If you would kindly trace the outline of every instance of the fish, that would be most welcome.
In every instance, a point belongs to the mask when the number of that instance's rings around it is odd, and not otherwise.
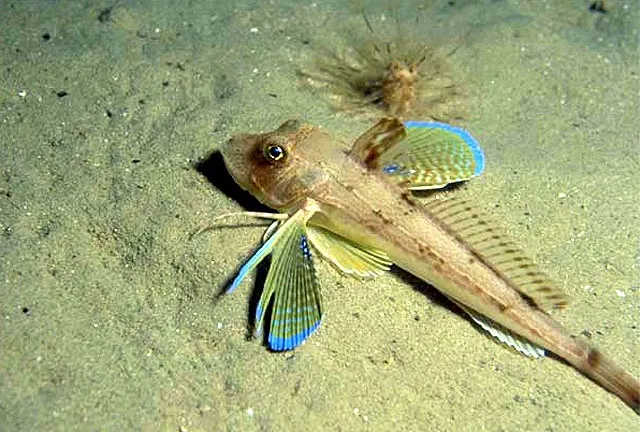
[[[256,335],[265,330],[268,347],[274,351],[293,350],[309,338],[320,326],[324,313],[321,291],[314,264],[314,255],[320,255],[345,274],[364,279],[376,278],[394,265],[432,285],[461,309],[476,324],[500,342],[529,357],[542,358],[549,351],[616,396],[640,415],[640,382],[585,340],[574,337],[548,313],[567,306],[568,298],[553,282],[507,235],[501,228],[471,202],[454,196],[442,198],[433,193],[423,201],[416,200],[413,191],[431,191],[480,176],[485,168],[485,156],[481,147],[468,131],[445,123],[424,121],[403,121],[394,117],[384,117],[358,137],[348,150],[322,128],[289,120],[272,132],[236,135],[221,145],[219,149],[227,169],[238,185],[278,213],[242,213],[274,220],[258,250],[243,264],[226,291],[232,293],[255,267],[269,255],[271,261],[255,313]]]

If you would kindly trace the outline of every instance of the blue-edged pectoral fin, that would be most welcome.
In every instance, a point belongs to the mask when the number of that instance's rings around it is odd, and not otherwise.
[[[297,227],[274,249],[272,261],[265,284],[256,312],[256,322],[259,329],[262,325],[267,307],[273,301],[270,320],[268,327],[268,343],[270,348],[277,351],[289,350],[298,346],[314,332],[320,324],[322,317],[322,300],[309,246],[303,227]]]
[[[272,260],[256,311],[256,327],[259,332],[262,327],[265,316],[270,315],[270,321],[268,327],[268,343],[270,348],[277,351],[289,350],[298,346],[319,327],[322,316],[322,302],[318,283],[307,238],[306,225],[309,220],[318,210],[317,203],[309,199],[298,211],[284,221],[280,226],[242,267],[227,290],[228,293],[236,289],[250,271],[254,269],[263,259],[272,253]],[[270,314],[266,311],[271,306]]]
[[[441,188],[449,184],[467,180],[478,176],[483,172],[485,164],[484,153],[475,139],[464,129],[447,124],[438,122],[406,121],[404,125],[406,129],[406,138],[387,151],[381,154],[378,161],[379,169],[397,182],[406,185],[412,190],[420,190]]]
[[[485,164],[484,153],[476,140],[464,129],[444,123],[437,122],[407,121],[403,123],[398,118],[389,117],[381,119],[355,141],[348,155],[359,161],[370,169],[380,171],[389,176],[390,179],[412,190],[437,189],[452,183],[468,180],[482,174]]]
[[[300,210],[269,239],[279,234],[279,239],[273,248],[271,265],[268,272],[263,291],[256,310],[256,325],[258,330],[262,328],[268,307],[272,304],[267,338],[269,347],[276,351],[290,350],[298,346],[319,327],[322,317],[322,299],[305,228],[307,216],[299,213],[305,210]]]
[[[232,293],[242,282],[249,272],[250,272],[256,267],[271,253],[279,239],[281,238],[283,232],[280,230],[270,237],[263,244],[240,269],[237,275],[227,289],[226,292],[228,294]]]

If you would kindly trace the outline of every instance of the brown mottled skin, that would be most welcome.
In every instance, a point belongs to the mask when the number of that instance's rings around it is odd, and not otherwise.
[[[320,208],[310,221],[357,242],[383,250],[396,265],[428,282],[458,303],[492,320],[535,344],[552,352],[614,394],[640,414],[640,382],[584,341],[574,338],[558,323],[547,314],[528,301],[488,263],[467,244],[457,239],[441,221],[415,202],[406,190],[391,182],[379,171],[370,169],[343,151],[327,133],[318,128],[289,121],[275,131],[263,134],[235,136],[221,147],[221,151],[229,171],[238,183],[265,204],[284,213],[292,214],[312,201]],[[277,146],[284,150],[283,157],[276,161],[271,160],[266,153],[271,146]]]

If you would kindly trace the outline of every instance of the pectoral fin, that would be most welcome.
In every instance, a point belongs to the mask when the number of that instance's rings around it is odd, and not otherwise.
[[[379,157],[378,163],[381,170],[399,183],[407,184],[410,190],[434,189],[443,187],[448,184],[468,180],[481,174],[485,167],[484,154],[478,143],[466,130],[440,122],[429,122],[409,121],[404,123],[407,133],[405,139]]]
[[[238,287],[248,273],[270,254],[272,254],[271,263],[259,302],[257,306],[255,320],[258,333],[262,327],[265,316],[270,315],[267,340],[270,348],[276,351],[290,350],[298,346],[319,327],[322,316],[322,301],[306,233],[306,223],[318,209],[310,199],[310,204],[305,206],[287,219],[264,243],[254,255],[243,265],[226,292],[231,292]],[[267,312],[271,305],[271,311]]]
[[[270,254],[278,241],[286,232],[282,230],[279,230],[265,241],[263,244],[240,269],[238,273],[226,291],[227,294],[232,293],[243,281],[246,276]]]
[[[264,288],[256,310],[256,324],[258,329],[262,328],[266,310],[273,300],[270,323],[268,327],[268,343],[270,348],[276,351],[290,350],[298,346],[316,330],[320,324],[322,316],[322,300],[310,249],[305,231],[304,225],[297,223],[284,228],[288,228],[286,232],[274,247],[271,265],[268,272]]]
[[[343,272],[350,275],[366,278],[371,277],[375,277],[389,270],[392,263],[384,252],[355,243],[341,236],[323,228],[309,224],[307,227],[307,233],[312,246],[318,250],[322,256],[331,262]]]
[[[418,190],[442,188],[448,184],[468,180],[481,174],[485,165],[484,153],[475,139],[466,130],[445,123],[435,122],[408,121],[403,124],[398,118],[388,117],[380,120],[356,140],[349,154],[371,169],[380,170],[392,180],[413,190]]]

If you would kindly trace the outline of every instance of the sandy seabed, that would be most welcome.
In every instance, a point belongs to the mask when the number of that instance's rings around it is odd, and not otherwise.
[[[345,43],[338,29],[359,17],[356,9],[341,2],[97,1],[0,1],[0,431],[144,430],[155,431],[240,430],[637,431],[639,418],[619,400],[557,359],[529,360],[495,343],[425,287],[392,273],[366,283],[340,275],[328,263],[318,263],[326,313],[323,324],[304,346],[288,354],[270,353],[259,341],[247,339],[252,289],[249,282],[231,296],[216,296],[259,242],[263,230],[258,223],[209,231],[193,238],[189,235],[221,213],[261,207],[232,184],[214,149],[235,133],[273,129],[292,116],[324,127],[347,144],[368,127],[370,120],[334,112],[321,96],[298,85],[296,72],[321,48]],[[474,133],[487,153],[487,172],[457,191],[492,213],[572,298],[571,308],[553,315],[574,334],[588,334],[598,347],[636,375],[640,373],[640,215],[639,5],[632,1],[607,1],[608,13],[594,13],[586,1],[466,1],[403,2],[401,17],[420,5],[428,32],[463,38],[451,60],[456,75],[468,90],[469,116],[462,125]],[[366,4],[371,17],[389,13],[374,4]]]

